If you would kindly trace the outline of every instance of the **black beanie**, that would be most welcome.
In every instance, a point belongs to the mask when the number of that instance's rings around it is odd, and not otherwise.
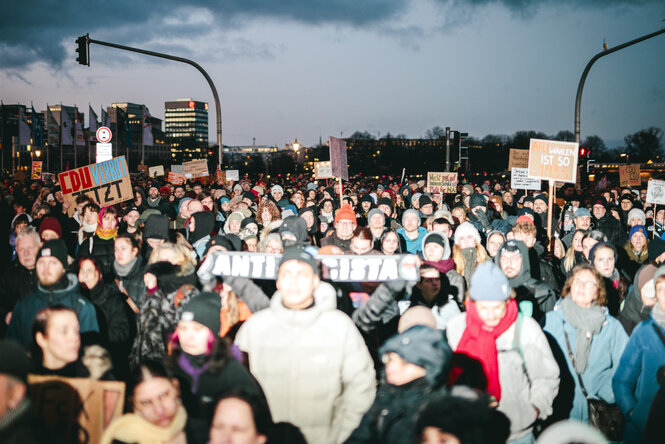
[[[150,215],[146,221],[143,235],[144,239],[154,238],[161,239],[167,241],[169,237],[169,227],[168,229],[169,220],[167,216],[154,214]]]
[[[211,237],[209,241],[207,242],[205,251],[204,255],[208,253],[209,249],[214,246],[219,246],[223,247],[228,251],[237,251],[232,243],[226,236],[222,235],[216,235]]]
[[[378,199],[377,206],[384,205],[386,205],[389,206],[392,210],[393,206],[392,201],[387,197],[383,197]]]
[[[28,373],[30,372],[31,364],[25,350],[15,342],[10,340],[0,340],[0,355],[2,358],[0,361],[0,374],[2,374],[13,377],[21,381],[26,382]]]
[[[469,208],[472,209],[479,206],[486,206],[486,201],[484,196],[483,195],[478,193],[473,193],[475,194],[471,194],[469,201]]]
[[[291,260],[296,260],[305,263],[311,267],[317,276],[321,275],[320,274],[319,267],[317,262],[315,258],[303,249],[297,246],[292,246],[286,248],[282,256],[279,266],[280,267],[285,263]]]
[[[419,207],[422,207],[429,204],[432,204],[432,201],[430,197],[426,195],[422,194],[419,198]]]
[[[62,239],[55,239],[44,242],[37,255],[37,260],[42,257],[54,257],[60,261],[65,269],[66,270],[68,266],[67,261],[67,249],[65,241]]]
[[[443,235],[435,232],[426,237],[425,241],[425,245],[429,244],[430,243],[435,243],[439,245],[445,249],[446,248],[445,241]]]
[[[220,313],[222,308],[221,303],[221,298],[219,294],[212,292],[201,292],[183,305],[182,312],[179,320],[186,321],[195,321],[209,328],[214,333],[215,337],[219,336],[221,326]]]

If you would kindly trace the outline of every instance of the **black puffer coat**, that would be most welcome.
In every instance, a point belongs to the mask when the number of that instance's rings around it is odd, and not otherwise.
[[[104,282],[111,282],[113,277],[114,245],[114,240],[112,239],[105,240],[100,238],[96,233],[95,235],[88,237],[80,246],[77,255],[77,260],[86,257],[92,257],[100,264]]]

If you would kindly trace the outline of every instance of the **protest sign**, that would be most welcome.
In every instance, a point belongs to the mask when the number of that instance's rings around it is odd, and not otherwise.
[[[329,149],[330,153],[330,159],[333,176],[345,180],[349,180],[346,148],[346,142],[342,139],[330,137],[330,145]]]
[[[42,170],[42,166],[43,162],[41,161],[33,161],[32,164],[31,175],[31,179],[34,179],[39,180],[41,177]]]
[[[218,182],[224,182],[226,179],[226,175],[224,170],[218,170],[216,171],[215,180]]]
[[[620,186],[622,187],[641,186],[640,168],[640,164],[633,164],[629,165],[619,165],[620,181]]]
[[[579,144],[572,142],[556,141],[536,139],[530,139],[530,143],[528,169],[529,176],[538,179],[572,183],[576,182],[578,154]]]
[[[46,182],[51,181],[55,179],[55,174],[53,173],[43,172],[42,171],[41,176],[42,181]]]
[[[665,181],[652,179],[653,180],[649,180],[647,190],[646,202],[661,205],[665,205]]]
[[[229,181],[239,181],[239,171],[237,170],[226,170],[226,180]]]
[[[102,207],[116,204],[134,198],[134,196],[126,161],[124,155],[104,162],[88,165],[61,173],[58,176],[64,199],[70,203],[69,216],[73,216],[76,205],[76,196],[86,194]]]
[[[168,175],[167,181],[172,184],[175,185],[180,185],[186,182],[186,179],[184,173],[176,173],[171,171]]]
[[[314,163],[314,171],[316,179],[322,179],[331,178],[335,177],[332,172],[332,166],[330,161],[321,161]]]
[[[171,172],[184,174],[184,166],[181,164],[173,164],[172,166],[171,164],[170,170]]]
[[[192,178],[205,177],[209,175],[208,169],[208,165],[206,160],[195,160],[183,163],[184,173],[187,178]]]
[[[529,150],[517,149],[510,149],[509,156],[509,162],[508,169],[511,170],[514,168],[528,168],[529,160]]]
[[[511,168],[511,188],[517,189],[528,190],[541,190],[541,180],[539,179],[529,177],[528,172],[528,168]]]
[[[101,381],[88,378],[67,378],[56,376],[31,375],[28,378],[30,396],[35,412],[46,424],[54,435],[54,441],[65,443],[92,444],[99,442],[106,427],[110,424],[112,420],[122,415],[125,393],[125,382],[113,381]]]
[[[427,172],[427,192],[435,194],[452,193],[456,193],[457,189],[458,175],[457,173],[441,172]]]
[[[112,147],[112,143],[96,143],[96,163],[102,162],[113,159]]]
[[[152,178],[165,175],[165,173],[163,165],[158,165],[160,166],[149,167],[148,173],[150,178]]]
[[[367,281],[376,282],[402,279],[416,282],[419,278],[416,255],[393,255],[389,256],[375,255],[360,256],[350,255],[320,255],[315,257],[322,263],[322,276],[334,282],[363,282]],[[254,279],[276,279],[278,266],[282,256],[273,254],[240,252],[214,252],[207,256],[197,272],[200,278],[206,282],[217,276],[225,276],[242,277]]]

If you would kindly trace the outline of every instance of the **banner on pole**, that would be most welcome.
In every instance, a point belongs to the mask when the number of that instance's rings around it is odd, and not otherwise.
[[[76,197],[81,194],[86,194],[102,207],[116,204],[134,198],[134,195],[125,156],[120,156],[104,162],[88,165],[61,173],[58,176],[64,199],[70,202],[69,215],[73,216],[76,205]]]
[[[31,179],[35,179],[37,180],[41,179],[43,161],[32,161],[31,174]]]
[[[427,192],[435,194],[452,193],[457,193],[458,173],[442,172],[427,172]]]
[[[402,279],[413,282],[419,279],[417,260],[416,255],[392,255],[388,256],[376,255],[359,256],[353,255],[320,255],[315,257],[322,265],[322,277],[335,282],[378,282]],[[208,281],[217,276],[227,276],[242,277],[254,279],[276,279],[278,267],[282,256],[278,254],[235,252],[215,252],[208,255],[200,267],[197,273],[202,280]]]
[[[321,161],[314,163],[314,171],[316,179],[324,179],[331,178],[335,177],[332,171],[332,166],[330,161]]]
[[[646,202],[661,205],[665,205],[665,181],[652,179],[653,180],[649,180],[647,190]]]
[[[528,173],[528,168],[511,168],[511,188],[517,189],[528,190],[541,190],[541,181],[542,180],[530,177]]]
[[[576,182],[578,159],[579,144],[572,142],[558,141],[535,139],[530,139],[529,160],[528,169],[530,177],[561,182],[574,183]]]
[[[620,187],[624,187],[641,186],[641,179],[640,172],[641,174],[640,164],[633,164],[629,165],[623,165],[619,166],[620,180]]]
[[[344,180],[348,180],[348,168],[346,148],[346,144],[345,140],[330,136],[330,145],[329,149],[330,153],[330,159],[333,176],[342,178]]]
[[[65,443],[79,443],[90,444],[99,442],[104,431],[112,421],[122,415],[125,395],[125,383],[118,381],[101,381],[88,378],[67,378],[56,376],[46,376],[29,374],[28,379],[29,391],[34,410],[54,434],[57,441]]]

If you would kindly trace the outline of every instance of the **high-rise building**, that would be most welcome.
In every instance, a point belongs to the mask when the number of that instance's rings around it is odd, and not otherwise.
[[[171,150],[171,163],[178,164],[187,161],[198,159],[209,159],[213,154],[208,144],[208,103],[196,101],[189,99],[181,99],[165,103],[165,135]]]

